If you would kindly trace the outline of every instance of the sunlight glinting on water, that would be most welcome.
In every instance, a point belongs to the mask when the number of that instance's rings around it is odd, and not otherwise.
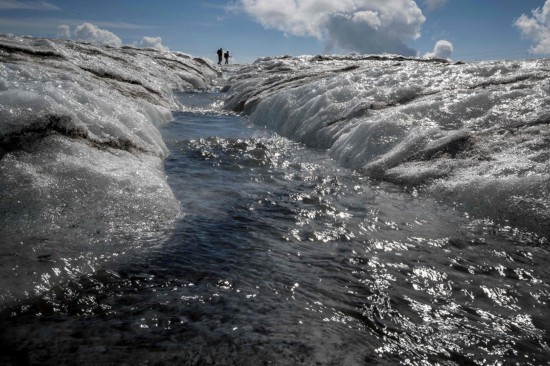
[[[62,78],[56,68],[39,71],[13,57],[0,71],[13,105],[4,109],[16,136],[0,161],[3,193],[5,242],[0,260],[3,282],[0,345],[9,360],[38,364],[83,363],[90,354],[100,363],[219,364],[457,365],[548,364],[548,303],[550,299],[547,240],[524,227],[545,230],[545,220],[528,222],[513,210],[525,209],[541,220],[547,200],[542,189],[546,173],[545,136],[538,118],[544,113],[546,61],[513,62],[452,65],[411,60],[373,60],[360,57],[266,59],[250,67],[227,69],[228,95],[216,90],[170,93],[183,86],[210,88],[217,70],[177,54],[165,61],[154,51],[126,49],[97,52],[88,45],[50,41],[27,45],[31,51],[46,50],[59,59],[81,65],[80,51],[94,58],[121,81],[113,81],[80,68]],[[146,80],[138,80],[117,63],[125,57],[132,53],[136,75],[147,74]],[[4,49],[15,48],[22,59],[35,57],[21,49],[16,38],[2,37]],[[23,107],[29,103],[57,113],[39,117]],[[485,194],[478,213],[467,210]],[[26,134],[29,126],[37,129],[38,137]],[[60,80],[57,86],[43,81]],[[509,125],[520,120],[525,126]]]

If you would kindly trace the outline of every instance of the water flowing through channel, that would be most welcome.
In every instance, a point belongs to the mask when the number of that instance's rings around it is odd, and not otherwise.
[[[181,204],[182,216],[164,240],[146,250],[133,252],[122,262],[55,287],[39,298],[1,313],[3,358],[7,363],[56,364],[76,363],[171,364],[309,365],[424,364],[543,364],[548,362],[550,280],[549,251],[532,236],[484,221],[473,219],[449,206],[418,196],[399,187],[370,180],[335,163],[324,150],[311,149],[251,124],[244,117],[223,111],[219,92],[180,93],[186,111],[175,113],[175,120],[161,130],[170,151],[165,167],[169,184]]]

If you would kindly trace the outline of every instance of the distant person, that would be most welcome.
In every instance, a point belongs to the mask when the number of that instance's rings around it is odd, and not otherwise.
[[[228,62],[230,55],[229,50],[227,50],[224,54],[225,61],[225,65],[229,64],[228,63]]]
[[[221,65],[222,61],[222,58],[223,52],[222,48],[220,48],[217,50],[218,60],[218,65]]]

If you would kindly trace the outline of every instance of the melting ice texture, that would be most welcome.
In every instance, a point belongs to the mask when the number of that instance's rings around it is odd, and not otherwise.
[[[550,60],[508,61],[466,63],[451,63],[444,60],[410,59],[391,55],[357,56],[261,58],[234,77],[224,88],[229,93],[224,107],[249,114],[254,123],[266,126],[285,136],[314,147],[328,149],[332,157],[348,167],[361,171],[373,178],[394,182],[451,204],[455,204],[474,217],[487,218],[499,224],[527,230],[548,238],[550,230]]]
[[[65,41],[0,35],[0,216],[0,303],[43,290],[65,275],[75,275],[128,249],[137,242],[156,242],[180,214],[180,207],[166,181],[162,165],[167,149],[156,127],[172,119],[171,111],[180,108],[172,91],[210,88],[218,75],[209,62],[183,54],[128,47],[112,48]]]

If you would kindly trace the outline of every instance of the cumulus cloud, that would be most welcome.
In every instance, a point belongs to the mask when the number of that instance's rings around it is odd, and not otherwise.
[[[140,47],[147,48],[153,48],[162,51],[169,51],[169,48],[163,45],[161,37],[143,37],[140,43]]]
[[[111,46],[118,47],[122,45],[122,41],[120,38],[110,31],[101,29],[90,23],[84,23],[76,27],[74,34],[75,38],[80,41],[89,42],[103,45],[107,45]]]
[[[0,10],[36,10],[40,11],[47,10],[61,10],[60,8],[50,3],[43,1],[38,2],[34,1],[29,1],[7,0],[0,0]]]
[[[60,38],[70,38],[71,36],[70,27],[67,25],[60,25],[58,28],[58,32],[57,36]]]
[[[532,10],[532,17],[522,14],[515,22],[516,27],[520,29],[522,36],[536,43],[533,47],[530,48],[530,52],[534,54],[550,54],[550,0],[546,0],[546,1],[542,9],[538,8]]]
[[[446,40],[441,40],[437,41],[432,52],[428,53],[426,53],[424,57],[431,58],[433,58],[450,59],[453,51],[453,44],[450,42]]]
[[[351,51],[357,51],[365,53],[396,53],[404,55],[415,55],[416,51],[408,47],[406,42],[412,39],[417,39],[420,35],[420,28],[426,19],[414,0],[340,0],[336,1],[328,0],[238,0],[239,7],[255,19],[266,28],[279,30],[287,34],[302,36],[312,36],[326,41],[329,47],[338,47]]]
[[[57,36],[60,38],[74,39],[81,41],[117,47],[122,46],[122,40],[115,34],[107,30],[101,29],[95,25],[90,23],[83,23],[75,28],[74,32],[72,34],[70,27],[64,24],[59,26]],[[139,47],[148,48],[153,48],[162,51],[169,51],[169,48],[163,45],[161,37],[150,37],[144,36],[139,43]]]

